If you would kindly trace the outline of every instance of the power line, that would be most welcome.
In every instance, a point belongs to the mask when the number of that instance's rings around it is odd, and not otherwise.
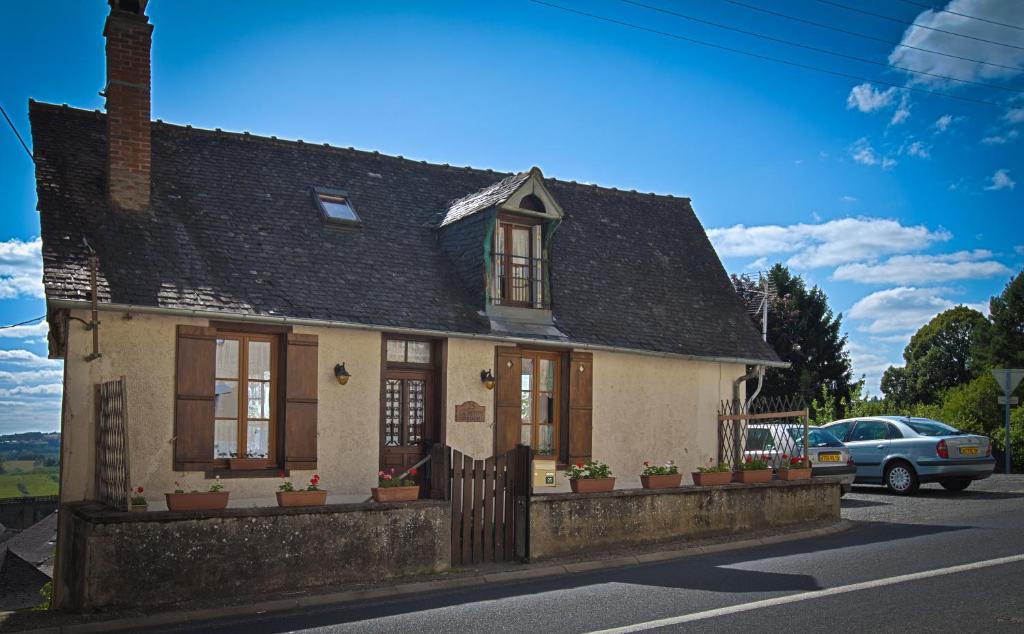
[[[5,119],[31,160],[34,162],[34,156],[15,126],[1,105],[0,106],[0,111]]]
[[[39,317],[14,324],[6,325],[0,325],[0,330],[4,329],[8,329],[32,324],[41,320],[45,318],[45,315]]]
[[[944,97],[961,101],[999,107],[1003,105],[997,102],[978,99],[906,85],[899,84],[801,63],[743,50],[659,30],[587,12],[540,0],[527,0],[532,3],[637,30],[716,49],[731,52],[750,57],[823,73],[835,76],[858,81],[866,81],[910,91]]]
[[[1016,49],[1024,51],[1024,47],[1000,42],[937,28],[919,24],[915,22],[907,22],[901,19],[886,15],[877,13],[854,7],[832,0],[814,0],[820,3],[830,5],[850,11],[883,19],[905,25],[929,30],[987,43]]]
[[[937,13],[946,13],[966,18],[1006,27],[1020,30],[1024,30],[1024,27],[1001,22],[945,9],[936,9],[927,4],[910,0],[898,0],[907,4],[931,10]]]
[[[749,4],[738,0],[721,0],[731,4],[785,19],[853,36],[886,44],[891,46],[910,49],[983,65],[1021,72],[1023,68],[979,60],[936,50],[906,44],[871,35],[800,17]]]
[[[714,27],[747,35],[787,45],[851,60],[900,70],[906,72],[1000,90],[1024,94],[1024,90],[954,77],[946,75],[917,70],[906,67],[821,48],[771,36],[754,31],[747,30],[722,24],[632,0],[619,0],[623,3],[636,6]]]

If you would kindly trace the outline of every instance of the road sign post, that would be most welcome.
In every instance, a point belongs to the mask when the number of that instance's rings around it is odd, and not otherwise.
[[[1024,377],[1024,369],[993,369],[992,373],[997,382],[1004,393],[1004,398],[1000,399],[1002,404],[1004,404],[1005,420],[1005,473],[1008,474],[1012,472],[1011,451],[1010,424],[1010,412],[1011,402],[1016,400],[1012,398],[1012,393]]]

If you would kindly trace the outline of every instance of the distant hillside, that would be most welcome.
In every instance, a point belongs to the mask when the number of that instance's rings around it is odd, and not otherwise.
[[[56,432],[47,433],[39,432],[25,432],[13,434],[0,435],[0,462],[11,460],[29,460],[36,461],[42,464],[54,465],[59,462],[60,450],[60,434]]]

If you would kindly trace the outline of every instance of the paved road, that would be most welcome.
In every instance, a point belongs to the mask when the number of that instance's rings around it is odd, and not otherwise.
[[[948,493],[936,485],[928,485],[914,498],[896,498],[875,487],[857,487],[843,501],[843,516],[856,524],[851,530],[828,537],[655,564],[490,587],[470,588],[420,597],[203,623],[163,631],[268,633],[273,632],[584,632],[615,628],[637,631],[733,632],[737,631],[854,632],[1024,632],[1024,476],[995,476],[960,494]]]

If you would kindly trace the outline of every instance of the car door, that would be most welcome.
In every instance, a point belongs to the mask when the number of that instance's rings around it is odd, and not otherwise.
[[[849,438],[845,444],[849,450],[856,466],[858,480],[880,481],[882,477],[882,462],[889,450],[889,427],[885,421],[873,420],[858,420],[849,434]]]

